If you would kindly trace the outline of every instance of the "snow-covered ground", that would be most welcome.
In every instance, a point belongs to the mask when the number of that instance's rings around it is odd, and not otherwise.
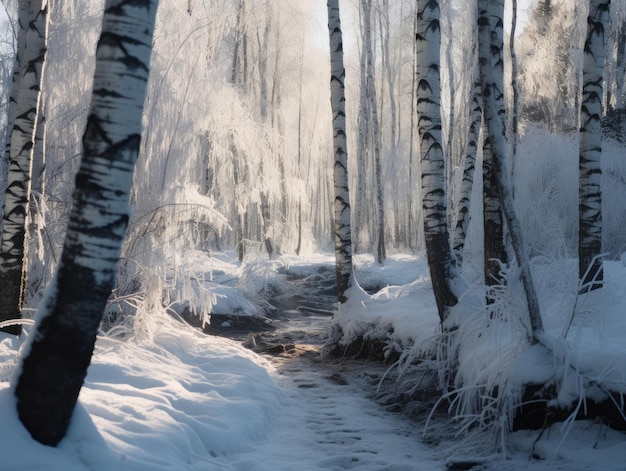
[[[99,340],[69,433],[56,449],[34,443],[18,420],[9,381],[21,342],[8,336],[0,337],[0,415],[0,469],[5,470],[248,470],[442,470],[456,459],[484,463],[473,469],[547,470],[625,470],[626,436],[603,425],[584,421],[553,425],[548,431],[518,431],[506,438],[506,453],[472,457],[472,441],[453,437],[454,423],[438,416],[424,432],[424,423],[410,420],[371,399],[384,366],[322,359],[312,353],[270,360],[242,347],[238,342],[205,334],[176,322],[162,310],[156,310],[148,316],[139,312],[134,337],[124,341],[103,337]],[[571,268],[565,261],[563,266],[537,265],[542,302],[549,331],[556,338],[562,335],[563,318],[569,324],[569,312],[575,312],[566,339],[569,352],[579,352],[579,366],[590,374],[603,373],[597,380],[623,382],[623,355],[626,350],[626,268],[622,262],[608,262],[602,299],[575,306],[567,295],[572,285],[563,274]],[[364,284],[391,285],[376,296],[363,302],[362,312],[370,322],[390,322],[394,328],[394,341],[424,340],[436,335],[437,319],[424,260],[410,256],[394,256],[381,267],[362,257],[358,261],[358,279]],[[245,292],[254,303],[254,295],[269,283],[280,284],[279,265],[312,274],[319,265],[332,263],[332,257],[288,258],[242,267],[221,253],[215,260],[212,284],[221,280],[234,292]],[[231,280],[244,278],[247,292]],[[471,310],[472,299],[465,303],[466,311]]]

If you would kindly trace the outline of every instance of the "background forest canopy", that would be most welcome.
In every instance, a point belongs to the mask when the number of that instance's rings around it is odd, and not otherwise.
[[[161,3],[158,13],[148,94],[144,112],[144,140],[136,169],[132,198],[134,211],[124,249],[117,295],[123,297],[156,280],[175,282],[183,250],[238,250],[241,258],[258,256],[263,252],[292,254],[332,249],[332,131],[328,81],[328,43],[325,4],[295,0],[188,0]],[[423,251],[419,167],[414,111],[414,42],[415,0],[372,0],[341,3],[346,70],[349,161],[354,249],[358,252],[373,252],[379,240],[377,196],[381,191],[384,216],[384,242],[388,251]],[[516,203],[532,256],[575,257],[577,244],[577,136],[586,7],[570,0],[540,0],[520,3],[520,22],[515,36],[520,118],[517,134],[509,136],[518,148],[510,163]],[[29,307],[36,306],[61,250],[88,107],[94,64],[94,52],[101,22],[102,2],[50,1],[50,19],[42,104],[45,115],[45,184],[32,199],[38,228],[31,233]],[[448,164],[447,187],[450,224],[456,219],[463,162],[468,146],[472,81],[475,3],[462,0],[442,1],[442,89],[443,141]],[[604,251],[617,258],[626,248],[626,216],[617,206],[624,200],[626,169],[610,159],[622,138],[616,131],[603,144],[608,151],[603,161]],[[620,116],[624,109],[625,39],[626,2],[613,0],[606,44],[605,107],[610,116]],[[14,32],[2,18],[2,111],[6,110],[15,41]],[[465,258],[482,264],[480,210],[472,210]],[[375,158],[381,159],[381,187],[376,189]],[[16,1],[6,1],[8,15],[15,18]],[[506,57],[505,81],[511,82],[510,56]],[[512,109],[512,92],[506,87],[507,108]],[[365,6],[371,9],[370,22],[364,21]]]

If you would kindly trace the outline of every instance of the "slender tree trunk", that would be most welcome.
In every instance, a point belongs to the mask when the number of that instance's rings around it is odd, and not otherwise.
[[[26,53],[26,44],[30,20],[30,1],[23,0],[19,2],[18,11],[18,19],[16,31],[17,35],[16,54],[11,79],[11,88],[9,98],[7,114],[7,130],[5,140],[4,158],[8,167],[8,163],[10,156],[11,134],[12,133],[16,115],[16,108],[20,86],[20,79],[25,73],[27,68],[24,57]]]
[[[453,34],[452,15],[450,11],[452,7],[448,6],[447,24],[449,37],[445,50],[448,74],[449,107],[446,146],[445,150],[451,161],[452,161],[453,152],[454,132],[455,127],[454,123],[455,117],[455,66],[452,52],[453,50],[452,46],[453,42],[452,38]],[[452,176],[452,172],[450,172],[450,177]]]
[[[447,214],[445,184],[446,177],[444,156],[442,142],[441,107],[440,56],[441,42],[439,22],[440,18],[440,9],[438,0],[420,0],[418,4],[417,17],[417,98],[418,128],[421,144],[422,192],[422,202],[426,251],[432,283],[441,323],[445,322],[451,307],[456,304],[457,300],[450,287],[451,272],[450,274],[451,255],[447,222]]]
[[[413,185],[414,149],[415,115],[416,117],[416,81],[417,75],[416,71],[417,63],[417,41],[415,40],[413,42],[411,91],[410,128],[409,163],[408,192],[408,221],[407,225],[408,235],[408,244],[410,249],[416,248],[417,240],[417,236],[414,240],[413,231]],[[417,11],[419,0],[415,0],[415,8],[413,36],[416,38],[417,34]]]
[[[269,231],[271,220],[271,215],[269,199],[267,192],[262,191],[260,195],[261,203],[261,211],[262,225],[261,229],[263,233],[263,238],[266,250],[270,259],[271,259],[274,251],[271,239],[269,235]]]
[[[501,263],[506,264],[508,260],[504,242],[504,225],[501,201],[498,189],[498,178],[495,169],[492,140],[486,128],[484,132],[483,153],[483,217],[484,239],[484,274],[485,284],[489,286],[502,283],[499,277]],[[495,99],[499,114],[504,108],[503,99]]]
[[[231,84],[237,84],[239,79],[241,67],[240,63],[242,59],[240,56],[242,48],[244,23],[245,0],[240,0],[237,15],[235,29],[235,41],[232,66],[231,69]]]
[[[265,2],[266,10],[266,14],[268,18],[266,22],[262,40],[257,30],[257,41],[259,60],[258,58],[259,76],[259,80],[260,110],[261,119],[265,122],[267,118],[268,110],[268,74],[267,70],[269,42],[269,35],[272,27],[270,9],[271,7],[268,1]]]
[[[389,104],[390,134],[389,139],[390,143],[391,155],[396,156],[397,142],[397,109],[395,93],[395,81],[391,63],[390,46],[390,21],[389,0],[383,0],[384,28],[384,34],[380,34],[383,38],[381,45],[385,65],[384,70],[386,71],[388,88]]]
[[[297,157],[297,170],[300,177],[301,175],[302,139],[302,99],[303,77],[303,48],[301,48],[301,60],[300,65],[299,86],[298,109],[298,124]],[[302,243],[302,196],[298,194],[297,219],[297,243],[295,251],[296,255],[300,254]]]
[[[457,220],[453,236],[453,248],[455,255],[457,266],[461,267],[463,260],[463,255],[468,226],[470,221],[470,209],[471,197],[474,181],[475,169],[480,131],[483,114],[482,105],[482,91],[477,61],[474,73],[474,86],[472,92],[472,102],[470,112],[470,125],[468,134],[467,149],[465,154],[463,176],[461,184],[458,208]]]
[[[370,147],[368,144],[368,138],[370,134],[370,117],[368,96],[367,73],[368,67],[365,41],[366,43],[364,27],[362,25],[361,30],[361,37],[362,41],[360,55],[360,90],[358,124],[357,159],[357,188],[355,202],[355,210],[354,221],[356,228],[353,239],[353,249],[358,253],[362,248],[362,229],[367,223],[367,194],[366,190],[367,178],[367,162],[369,161]],[[362,7],[359,11],[363,14]]]
[[[579,275],[583,285],[589,284],[589,290],[601,287],[603,278],[601,254],[602,250],[602,203],[601,180],[601,132],[603,85],[603,74],[605,47],[605,38],[609,9],[609,0],[590,0],[587,24],[587,32],[584,49],[583,76],[583,93],[581,105],[580,128],[579,181]]]
[[[348,179],[345,98],[345,71],[343,63],[343,55],[342,36],[339,9],[339,0],[327,0],[330,49],[330,61],[331,77],[330,81],[331,93],[331,106],[333,114],[333,144],[335,160],[334,165],[334,235],[337,283],[338,301],[343,304],[347,301],[347,291],[353,284],[352,250],[351,239],[350,210]]]
[[[374,165],[374,182],[376,194],[376,217],[372,222],[376,221],[376,256],[378,263],[383,263],[386,257],[385,242],[385,227],[384,198],[382,182],[381,147],[379,115],[378,110],[375,76],[375,68],[372,43],[371,12],[372,9],[371,0],[360,0],[363,8],[364,30],[364,46],[367,58],[367,95],[369,102],[369,114],[371,121],[371,130],[372,154]]]
[[[498,97],[503,95],[504,85],[503,60],[503,40],[502,31],[504,8],[503,0],[478,0],[478,26],[480,74],[483,87],[483,106],[485,119],[492,146],[494,170],[496,175],[497,187],[514,251],[522,272],[522,278],[528,306],[533,342],[537,341],[538,337],[543,331],[543,325],[521,226],[516,215],[505,163],[507,146],[506,141],[506,115],[497,104]]]
[[[511,80],[512,102],[511,131],[512,152],[513,164],[513,169],[515,168],[518,137],[519,131],[519,102],[520,92],[517,78],[518,76],[518,69],[517,58],[515,48],[515,39],[517,23],[517,10],[518,12],[517,0],[513,0],[511,5],[512,11],[511,30],[509,43],[509,47],[511,59]],[[513,179],[513,184],[515,186],[514,171],[512,171]],[[513,190],[516,188],[513,185]]]
[[[83,139],[83,156],[77,177],[72,209],[62,255],[56,277],[38,311],[35,331],[31,334],[15,389],[19,418],[35,439],[46,445],[55,446],[65,435],[92,356],[98,327],[115,280],[116,268],[130,212],[129,197],[134,168],[141,140],[141,120],[148,75],[156,2],[149,0],[108,0],[105,5],[103,26],[96,54],[96,67],[91,109]]]
[[[27,251],[26,234],[31,185],[31,178],[36,126],[40,104],[40,91],[44,60],[46,51],[47,5],[42,9],[42,1],[30,1],[28,13],[29,20],[23,59],[24,68],[19,81],[19,87],[15,109],[15,117],[10,139],[7,184],[4,206],[0,256],[0,296],[3,300],[0,304],[0,321],[20,318],[27,282]],[[5,331],[18,335],[21,331],[20,326],[9,326]]]
[[[240,196],[240,183],[238,161],[239,160],[237,147],[236,147],[233,134],[229,133],[229,143],[230,157],[232,161],[233,182],[232,193],[232,212],[236,220],[235,229],[235,249],[238,254],[238,260],[242,262],[245,254],[244,233],[244,229]]]
[[[496,170],[494,139],[486,128],[483,133],[483,212],[484,242],[484,276],[485,284],[489,286],[501,283],[499,276],[501,263],[506,264],[508,263],[504,240],[504,225],[502,205],[499,188],[499,182]],[[499,57],[498,70],[494,70],[494,81],[488,90],[495,106],[494,114],[498,125],[504,125],[502,138],[506,140],[506,127],[507,123],[504,96],[504,81],[502,72],[502,86],[494,82],[500,79],[499,69],[504,69],[503,64],[504,57],[502,25],[498,23],[498,9],[492,1],[490,5],[491,13],[489,20],[491,24],[491,57],[483,57],[483,59],[492,59],[497,56],[499,48]],[[486,303],[493,301],[489,296]],[[505,0],[498,0],[503,4]]]

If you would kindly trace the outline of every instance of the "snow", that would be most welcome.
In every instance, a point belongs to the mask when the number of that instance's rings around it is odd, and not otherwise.
[[[506,437],[506,452],[483,453],[475,440],[489,441],[479,434],[475,437],[455,436],[459,426],[445,418],[433,417],[428,426],[391,411],[372,399],[385,366],[367,364],[360,368],[354,363],[319,358],[311,352],[304,360],[287,359],[267,360],[229,339],[205,335],[174,320],[164,309],[150,312],[148,333],[123,340],[100,336],[68,435],[55,449],[34,442],[19,422],[9,382],[23,341],[4,334],[0,338],[0,438],[3,470],[219,470],[299,470],[312,471],[348,469],[401,471],[442,470],[451,462],[476,462],[478,470],[502,469],[519,470],[624,470],[625,436],[601,424],[584,421],[557,423],[545,431],[517,431]],[[512,391],[524,382],[550,380],[566,355],[578,372],[563,379],[562,400],[575,400],[579,395],[579,379],[584,376],[617,389],[626,384],[626,318],[625,263],[606,262],[606,284],[601,293],[603,304],[591,299],[577,306],[568,335],[563,339],[564,306],[555,300],[576,287],[556,281],[539,289],[550,336],[554,343],[553,353],[540,346],[529,347],[515,335],[517,327],[503,319],[491,319],[491,330],[479,338],[475,329],[467,330],[462,374],[473,375],[475,382],[508,380]],[[356,256],[357,278],[364,287],[382,280],[384,287],[374,296],[358,291],[359,310],[339,313],[348,326],[356,313],[369,325],[393,325],[391,343],[427,342],[436,335],[438,317],[423,258],[398,254],[379,266],[370,257]],[[317,255],[304,259],[288,257],[241,266],[232,254],[214,254],[210,259],[191,252],[184,260],[188,271],[212,268],[211,281],[239,294],[231,298],[253,303],[264,285],[284,283],[276,267],[288,266],[290,270],[313,274],[318,266],[332,264],[332,255]],[[474,328],[485,326],[485,313],[475,308],[479,295],[463,297],[460,313]],[[555,268],[546,263],[534,265],[535,271],[555,272]],[[245,292],[234,280],[246,279],[250,284]]]

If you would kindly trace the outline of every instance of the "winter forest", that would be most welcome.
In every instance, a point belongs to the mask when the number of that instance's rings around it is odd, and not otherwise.
[[[0,250],[0,438],[1,469],[126,470],[485,470],[624,469],[626,414],[626,0],[2,0],[0,11],[0,199],[3,203]]]

